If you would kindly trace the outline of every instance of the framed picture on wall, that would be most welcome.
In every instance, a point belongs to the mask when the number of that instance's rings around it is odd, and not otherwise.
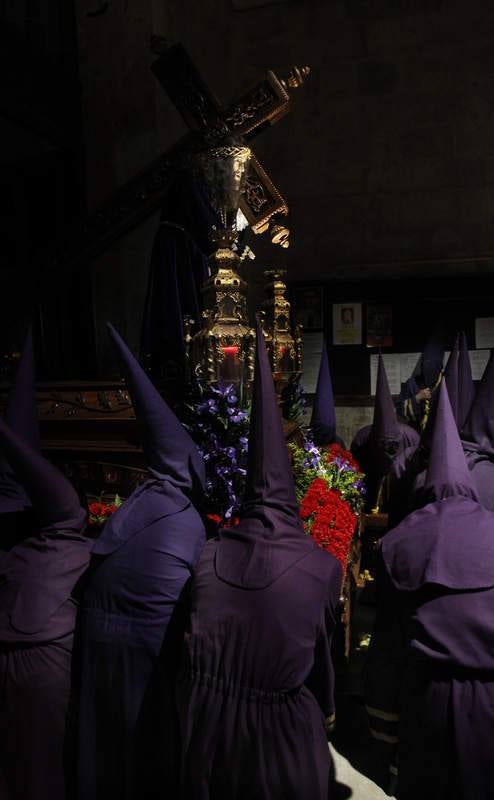
[[[301,324],[306,331],[322,330],[324,326],[323,300],[324,292],[323,286],[319,285],[313,286],[297,286],[292,289],[293,307],[293,318],[296,324]]]
[[[392,308],[391,304],[368,304],[366,307],[366,343],[367,347],[392,347]]]
[[[362,304],[349,302],[347,303],[333,304],[332,308],[333,314],[333,343],[336,345],[360,345],[362,342]]]

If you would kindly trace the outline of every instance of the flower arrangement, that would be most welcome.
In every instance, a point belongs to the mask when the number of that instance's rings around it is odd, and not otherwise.
[[[217,527],[230,525],[235,510],[239,505],[243,492],[245,482],[247,459],[249,421],[248,406],[239,399],[239,395],[235,386],[221,383],[214,385],[196,381],[191,388],[191,393],[186,404],[184,423],[198,447],[204,460],[206,471],[206,493],[205,514]]]
[[[311,536],[319,546],[329,551],[339,559],[345,570],[353,537],[356,529],[357,517],[363,506],[365,498],[364,476],[359,470],[359,466],[349,452],[336,443],[321,451],[308,439],[302,447],[294,444],[289,445],[292,455],[297,498],[300,504],[300,512],[306,533]]]
[[[110,516],[122,505],[122,501],[118,494],[116,494],[112,503],[103,502],[102,497],[97,501],[93,502],[88,505],[89,519],[89,526],[95,526],[102,527]]]

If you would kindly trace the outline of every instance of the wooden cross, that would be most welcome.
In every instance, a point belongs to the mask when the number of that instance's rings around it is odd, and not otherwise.
[[[170,174],[178,157],[186,153],[198,133],[208,145],[216,145],[226,138],[233,136],[250,140],[289,111],[290,99],[287,89],[300,87],[310,70],[306,67],[301,69],[294,67],[287,80],[281,80],[271,71],[255,86],[227,108],[223,110],[206,85],[183,46],[178,44],[165,50],[152,65],[153,71],[186,122],[190,132],[177,143],[151,163],[147,168],[114,193],[111,199],[87,219],[79,236],[72,240],[71,252],[61,256],[61,262],[81,263],[102,253],[114,242],[160,208]],[[263,233],[275,216],[288,214],[287,204],[254,155],[250,161],[241,208],[254,233]],[[276,232],[271,238],[276,242]]]

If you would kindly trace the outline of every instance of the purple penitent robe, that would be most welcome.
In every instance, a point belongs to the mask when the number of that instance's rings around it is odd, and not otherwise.
[[[119,354],[134,405],[150,476],[130,497],[110,519],[94,546],[90,574],[82,602],[81,623],[82,650],[79,731],[78,800],[136,800],[142,798],[175,798],[178,761],[178,740],[172,696],[172,676],[179,647],[175,639],[176,608],[185,585],[191,576],[205,538],[204,525],[192,502],[194,496],[199,497],[203,484],[203,465],[195,445],[114,329],[110,327],[110,334]],[[164,680],[156,666],[163,650]],[[168,728],[165,739],[163,724],[164,719]]]
[[[380,739],[397,743],[398,795],[401,800],[429,797],[445,800],[488,800],[494,794],[494,660],[492,644],[494,640],[494,514],[481,507],[461,446],[446,387],[443,382],[432,439],[430,460],[423,491],[430,502],[423,508],[412,513],[383,539],[381,545],[381,575],[376,626],[368,657],[366,699],[371,728]]]
[[[224,531],[204,546],[190,590],[189,616],[185,634],[183,659],[176,687],[182,754],[181,800],[327,800],[331,795],[332,768],[324,722],[333,715],[333,671],[330,648],[342,578],[340,564],[306,537],[300,523],[289,462],[262,332],[258,327],[256,365],[250,433],[247,483],[238,526]]]
[[[0,421],[0,797],[4,800],[64,800],[69,795],[70,761],[69,733],[72,647],[77,611],[78,582],[89,562],[90,541],[84,534],[86,517],[70,484],[39,452],[39,429],[36,405],[34,352],[30,329],[26,337],[22,355],[9,395],[5,421]]]
[[[33,517],[27,530],[17,530],[9,537],[12,544],[0,555],[0,767],[8,800],[66,800],[70,785],[69,742],[69,717],[71,686],[72,651],[77,611],[77,585],[89,562],[90,542],[84,534],[86,517],[72,488],[58,471],[7,429],[0,420],[0,445],[26,490],[33,506]],[[9,523],[18,526],[20,517],[10,517]]]

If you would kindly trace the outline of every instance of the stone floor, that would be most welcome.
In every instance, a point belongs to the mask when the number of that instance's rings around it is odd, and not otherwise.
[[[359,771],[342,755],[332,746],[329,746],[335,763],[337,786],[334,800],[344,800],[347,798],[354,800],[389,800],[389,797],[378,784]]]

